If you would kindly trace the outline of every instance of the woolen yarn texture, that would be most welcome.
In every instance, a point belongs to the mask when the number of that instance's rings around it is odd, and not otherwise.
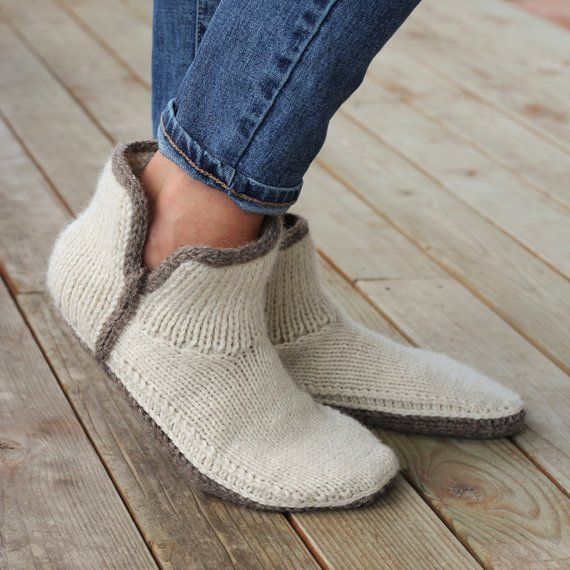
[[[277,257],[281,231],[281,219],[267,218],[259,240],[236,249],[197,247],[181,248],[150,272],[141,265],[150,211],[138,175],[156,148],[151,142],[118,146],[103,171],[95,195],[86,210],[62,232],[56,243],[48,268],[48,287],[57,306],[82,343],[98,358],[110,376],[117,380],[128,396],[186,463],[188,474],[206,490],[227,500],[261,508],[287,511],[355,506],[368,503],[395,477],[399,464],[393,452],[357,421],[335,409],[317,403],[286,371],[269,339],[265,314],[267,283]]]
[[[356,323],[334,304],[322,287],[318,274],[315,249],[306,220],[288,213],[283,217],[285,226],[280,252],[269,281],[266,308],[269,335],[284,365],[298,384],[321,402],[341,409],[368,423],[402,431],[432,435],[482,438],[512,435],[523,428],[525,414],[520,396],[504,386],[469,367],[445,355],[400,344]]]

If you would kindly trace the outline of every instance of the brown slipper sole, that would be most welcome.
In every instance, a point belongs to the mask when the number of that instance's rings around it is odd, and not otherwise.
[[[507,437],[517,434],[524,429],[526,412],[522,410],[516,414],[500,418],[484,419],[437,417],[402,415],[385,412],[365,410],[335,406],[339,410],[369,425],[405,433],[442,437],[450,437],[470,439],[485,439]]]

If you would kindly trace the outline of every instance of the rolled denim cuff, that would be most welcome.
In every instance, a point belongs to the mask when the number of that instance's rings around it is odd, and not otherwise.
[[[297,200],[301,190],[302,183],[294,187],[276,187],[261,183],[239,172],[211,154],[188,135],[177,120],[174,100],[171,100],[162,114],[157,134],[158,143],[161,154],[176,164],[192,177],[216,189],[226,193],[240,208],[247,211],[269,215],[276,215],[286,212]]]

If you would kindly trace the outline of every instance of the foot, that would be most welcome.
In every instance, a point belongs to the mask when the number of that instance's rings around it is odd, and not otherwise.
[[[286,368],[299,384],[321,402],[338,408],[372,424],[401,431],[431,435],[482,438],[512,435],[522,429],[524,420],[523,402],[517,394],[474,370],[444,355],[401,345],[353,322],[339,310],[323,291],[318,279],[314,248],[305,220],[287,214],[281,251],[268,287],[267,314],[270,336]]]
[[[396,476],[398,465],[394,453],[351,417],[317,403],[289,377],[268,337],[264,313],[264,294],[276,256],[281,227],[279,218],[267,218],[257,240],[237,248],[183,247],[152,270],[143,267],[143,250],[147,235],[148,207],[144,190],[137,179],[138,169],[155,149],[151,142],[117,148],[103,173],[96,193],[88,209],[63,232],[56,244],[49,264],[48,286],[57,305],[82,342],[94,355],[175,454],[183,459],[188,477],[205,491],[232,502],[257,508],[286,511],[360,506],[369,502]]]
[[[149,200],[152,216],[144,252],[144,264],[153,269],[179,248],[192,245],[200,245],[218,248],[234,248],[255,240],[259,237],[264,215],[243,211],[225,194],[190,177],[175,164],[156,151],[141,174],[140,180]]]

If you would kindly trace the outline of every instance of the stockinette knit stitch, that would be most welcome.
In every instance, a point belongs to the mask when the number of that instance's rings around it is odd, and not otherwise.
[[[259,241],[234,249],[181,248],[151,272],[141,265],[148,223],[148,203],[137,176],[157,147],[152,142],[118,146],[102,173],[95,196],[86,210],[59,236],[49,264],[47,284],[57,306],[80,340],[96,357],[184,463],[191,478],[209,492],[230,501],[258,508],[287,511],[355,506],[369,502],[396,476],[398,465],[394,453],[353,418],[315,402],[287,373],[268,337],[264,313],[266,285],[276,258],[281,227],[280,218],[267,218]]]
[[[285,227],[280,252],[268,285],[266,312],[270,337],[287,369],[299,384],[321,402],[341,409],[364,421],[383,427],[421,434],[478,438],[497,437],[511,435],[521,430],[524,424],[523,402],[518,395],[496,382],[445,355],[399,344],[354,322],[339,309],[325,293],[318,279],[315,249],[305,219],[288,213],[284,218]]]

